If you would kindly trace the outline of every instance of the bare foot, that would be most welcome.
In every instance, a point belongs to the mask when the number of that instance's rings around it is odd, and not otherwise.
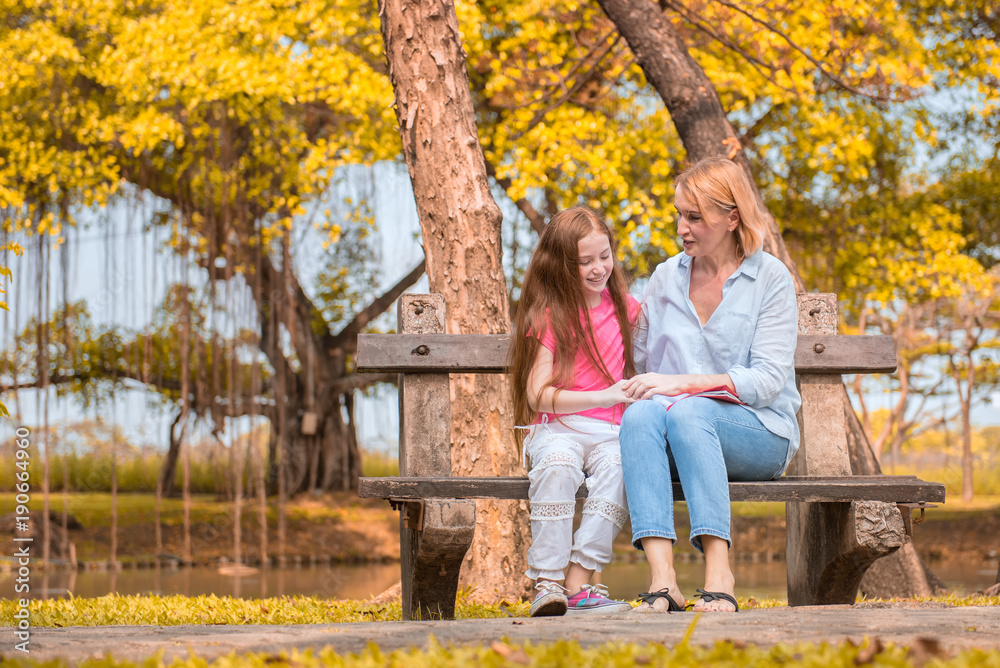
[[[706,582],[705,588],[697,591],[703,597],[692,606],[692,612],[737,612],[737,607],[735,603],[735,580],[731,578],[725,578],[718,581]],[[732,602],[721,596],[712,597],[712,593],[719,594],[725,594],[732,597]]]
[[[670,602],[672,601],[676,606],[674,610],[683,610],[686,602],[675,582],[672,586],[667,586],[657,587],[653,584],[650,585],[649,591],[645,594],[649,601],[644,600],[634,610],[637,612],[667,612],[671,610]]]

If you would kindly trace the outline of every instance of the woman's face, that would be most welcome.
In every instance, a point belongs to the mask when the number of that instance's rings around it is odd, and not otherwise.
[[[677,231],[682,241],[684,253],[692,257],[710,257],[720,259],[729,259],[737,257],[735,236],[733,232],[738,224],[740,215],[736,209],[728,213],[710,208],[705,211],[700,210],[694,199],[688,197],[683,189],[678,189],[674,197],[675,208],[678,212]]]

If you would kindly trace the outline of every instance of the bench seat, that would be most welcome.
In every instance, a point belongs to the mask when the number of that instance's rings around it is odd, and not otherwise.
[[[891,475],[822,477],[816,476],[787,476],[769,481],[743,482],[729,482],[730,500],[734,502],[846,502],[862,500],[915,504],[944,502],[945,496],[944,484],[924,481],[914,476]],[[528,477],[492,477],[363,477],[359,479],[359,496],[363,498],[382,498],[397,501],[414,501],[429,498],[481,499],[502,499],[515,500],[528,498]],[[676,481],[673,485],[674,500],[684,500],[681,484]],[[584,484],[577,493],[578,498],[586,498],[587,490]]]

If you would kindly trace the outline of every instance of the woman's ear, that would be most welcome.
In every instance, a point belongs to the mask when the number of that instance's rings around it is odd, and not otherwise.
[[[740,214],[738,208],[735,208],[730,211],[729,216],[727,223],[727,226],[730,231],[734,231],[738,225],[740,221]]]

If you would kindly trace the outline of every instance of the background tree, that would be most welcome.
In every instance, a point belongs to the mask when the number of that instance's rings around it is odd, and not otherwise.
[[[354,391],[382,378],[354,377],[350,364],[356,335],[423,272],[419,264],[385,293],[351,307],[349,318],[329,323],[294,273],[286,232],[327,189],[339,166],[398,155],[387,102],[389,87],[380,69],[376,14],[324,1],[268,5],[211,0],[181,5],[159,2],[142,4],[103,0],[80,11],[69,5],[33,2],[6,3],[0,46],[15,65],[0,76],[3,91],[0,116],[8,130],[0,141],[0,200],[7,230],[60,237],[65,226],[77,223],[81,208],[108,207],[116,196],[137,197],[152,194],[164,205],[154,222],[170,230],[171,244],[183,260],[195,266],[209,296],[222,294],[213,285],[228,285],[248,299],[230,297],[231,304],[251,303],[254,336],[278,385],[264,411],[273,422],[271,460],[284,462],[288,490],[353,488],[360,470],[352,412]],[[225,386],[214,374],[208,379],[218,428],[226,416],[217,411]],[[331,242],[339,239],[341,221],[324,218],[319,223]],[[201,354],[221,359],[218,339],[205,342]],[[212,313],[229,306],[210,296]]]

